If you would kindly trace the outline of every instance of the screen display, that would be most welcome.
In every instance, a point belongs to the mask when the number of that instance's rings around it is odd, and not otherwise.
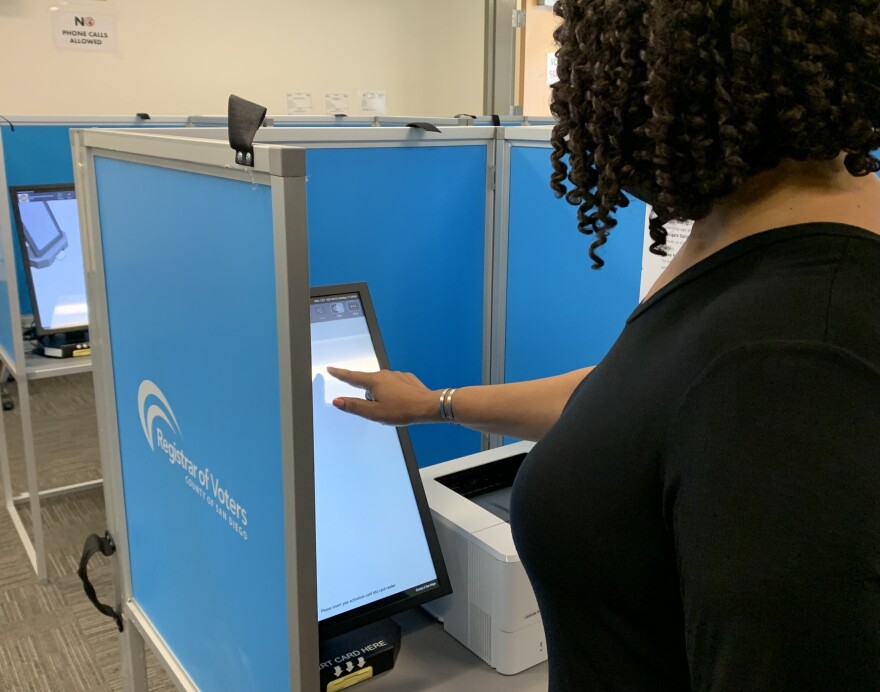
[[[382,426],[336,409],[331,401],[338,396],[363,396],[363,391],[350,387],[326,373],[327,365],[353,370],[376,371],[380,366],[361,299],[357,292],[339,295],[311,298],[311,325],[316,503],[318,610],[321,621],[390,597],[405,598],[438,588],[439,582],[398,433],[394,427]]]
[[[88,317],[82,247],[76,198],[73,186],[56,188],[14,189],[13,196],[26,269],[28,273],[37,324],[41,331],[48,332],[77,330],[88,328]]]

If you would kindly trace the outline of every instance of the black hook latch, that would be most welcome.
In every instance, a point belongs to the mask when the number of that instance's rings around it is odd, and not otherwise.
[[[123,631],[123,622],[121,613],[110,606],[99,601],[95,590],[88,576],[88,564],[92,556],[100,553],[109,557],[116,553],[116,546],[108,530],[103,537],[93,534],[86,539],[82,555],[77,573],[83,583],[85,594],[98,611],[104,615],[113,618],[120,633]]]

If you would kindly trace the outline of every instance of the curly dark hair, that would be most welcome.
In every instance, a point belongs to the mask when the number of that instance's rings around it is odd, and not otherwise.
[[[774,168],[783,160],[832,160],[844,152],[846,169],[859,177],[880,170],[880,161],[871,154],[880,147],[880,1],[872,0],[558,0],[554,10],[563,20],[554,35],[558,45],[558,81],[552,85],[552,114],[559,120],[552,133],[552,189],[578,207],[578,230],[595,238],[589,253],[596,269],[604,264],[596,252],[616,224],[614,213],[629,203],[624,190],[650,200],[658,217],[651,221],[652,252],[663,254],[667,220],[705,218],[717,200],[736,191],[750,176]]]

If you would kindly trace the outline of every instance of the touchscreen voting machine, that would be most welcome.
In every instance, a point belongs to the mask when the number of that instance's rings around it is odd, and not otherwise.
[[[389,368],[370,299],[365,283],[312,289],[310,312],[311,327],[316,503],[318,611],[322,640],[361,627],[449,593],[449,582],[406,428],[385,427],[337,409],[332,403],[337,396],[364,396],[364,392],[328,375],[327,366],[363,371]],[[340,670],[333,659],[322,662],[322,669]],[[367,658],[355,657],[357,664]]]

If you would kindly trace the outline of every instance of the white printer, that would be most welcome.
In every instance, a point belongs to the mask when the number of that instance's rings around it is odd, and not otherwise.
[[[425,605],[427,611],[444,623],[444,629],[502,674],[513,675],[547,659],[543,625],[534,594],[513,543],[509,521],[509,506],[511,487],[523,459],[534,443],[525,442],[505,446],[421,469],[421,475],[453,589],[452,594]]]

